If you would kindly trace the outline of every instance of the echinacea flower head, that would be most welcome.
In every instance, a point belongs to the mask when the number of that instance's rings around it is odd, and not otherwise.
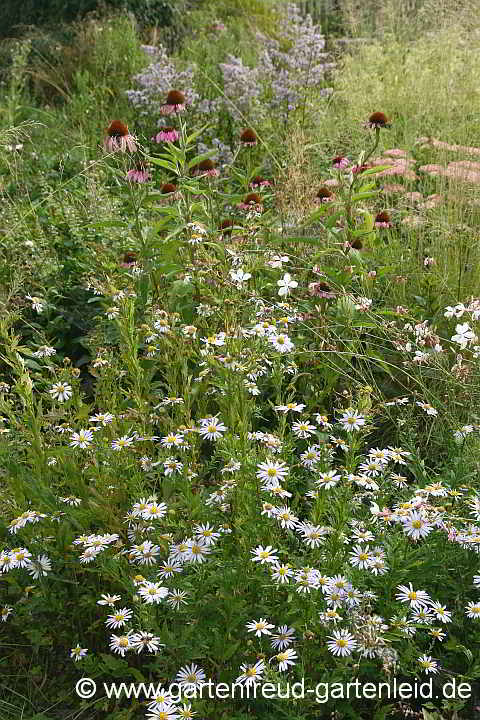
[[[115,119],[109,126],[106,131],[107,135],[104,141],[104,149],[109,152],[121,151],[122,152],[136,152],[137,146],[134,138],[129,132],[127,124]]]
[[[261,196],[257,193],[253,192],[247,194],[244,198],[243,202],[238,205],[238,208],[243,210],[260,209],[263,207],[262,200]]]
[[[167,115],[180,113],[184,111],[186,104],[186,100],[185,96],[182,91],[176,90],[170,90],[167,95],[166,102],[165,104],[161,106],[160,111],[161,115]]]
[[[265,178],[261,176],[256,176],[251,180],[250,184],[250,188],[270,187],[273,183],[272,181]]]
[[[256,132],[251,128],[247,128],[240,134],[240,139],[241,143],[245,146],[254,146],[258,143],[258,138]]]
[[[382,112],[377,111],[371,114],[366,125],[368,128],[372,129],[389,128],[390,124],[389,120],[386,115]]]
[[[143,163],[139,163],[135,168],[129,170],[126,175],[127,179],[131,182],[142,183],[148,182],[151,178],[151,174]]]
[[[215,168],[215,164],[213,160],[208,158],[195,165],[192,169],[192,175],[198,177],[202,176],[213,177],[218,177],[220,173],[218,169]]]
[[[136,265],[137,259],[137,254],[134,252],[129,251],[129,252],[124,253],[120,266],[125,268],[129,268],[135,265]],[[113,415],[112,418],[113,420]]]
[[[322,186],[318,191],[315,198],[317,202],[321,203],[325,203],[330,202],[333,198],[333,193],[326,187]]]
[[[392,227],[392,224],[390,214],[385,210],[376,214],[375,221],[375,227],[380,228],[388,228]]]
[[[315,297],[320,297],[326,299],[334,299],[335,295],[330,286],[324,280],[319,282],[315,282],[309,283],[308,288],[309,294]]]
[[[169,142],[173,143],[179,139],[179,132],[173,127],[167,126],[163,126],[156,135],[151,138],[153,142],[154,141],[158,143],[165,142]]]
[[[345,169],[349,164],[349,159],[343,156],[337,156],[333,158],[332,163],[332,167],[335,169]]]

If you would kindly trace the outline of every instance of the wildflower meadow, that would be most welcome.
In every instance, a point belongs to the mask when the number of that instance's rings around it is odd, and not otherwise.
[[[255,0],[202,0],[165,4],[161,23],[153,8],[144,23],[129,9],[103,8],[66,24],[22,27],[1,43],[0,115],[0,720],[353,719],[473,720],[480,715],[480,127],[479,123],[480,23],[474,2],[332,3]]]

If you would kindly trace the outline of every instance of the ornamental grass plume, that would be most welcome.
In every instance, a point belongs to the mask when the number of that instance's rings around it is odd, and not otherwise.
[[[253,146],[257,145],[258,139],[256,132],[251,128],[247,128],[240,134],[240,140],[243,146]]]
[[[137,146],[134,137],[129,133],[128,126],[124,123],[118,120],[113,120],[106,131],[107,135],[104,141],[104,149],[108,152],[113,152],[117,151],[126,152],[127,150],[130,152],[136,152]]]
[[[183,112],[186,107],[186,100],[185,96],[182,91],[174,90],[170,90],[167,95],[166,103],[160,107],[160,113],[163,115],[177,114]]]

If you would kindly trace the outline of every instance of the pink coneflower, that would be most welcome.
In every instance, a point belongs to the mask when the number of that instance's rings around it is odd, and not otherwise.
[[[349,159],[343,156],[337,156],[333,158],[332,162],[332,166],[334,169],[338,169],[340,170],[345,169],[349,164]]]
[[[389,228],[393,226],[391,221],[390,214],[386,211],[382,211],[376,214],[375,221],[375,226],[378,228]]]
[[[220,175],[219,170],[215,168],[215,163],[210,159],[205,159],[197,165],[192,168],[192,176],[205,176],[216,177]]]
[[[358,238],[357,238],[352,241],[353,242],[348,243],[349,247],[357,250],[361,250],[363,248],[363,244],[361,240]]]
[[[250,183],[250,188],[268,187],[273,185],[273,181],[267,179],[262,177],[263,176],[255,176]]]
[[[235,223],[232,219],[226,219],[221,222],[221,223],[219,227],[223,235],[231,235],[233,227],[234,227]]]
[[[208,29],[212,31],[220,32],[225,30],[226,29],[226,25],[225,27],[224,23],[218,22],[209,26]]]
[[[242,203],[241,203],[236,206],[240,209],[245,210],[257,209],[255,210],[260,211],[263,209],[262,199],[258,193],[248,193],[245,197]]]
[[[109,152],[113,152],[117,151],[126,152],[126,151],[135,152],[137,148],[135,141],[132,135],[130,135],[127,125],[118,120],[114,120],[106,130],[107,136],[104,141],[104,149]]]
[[[181,92],[177,90],[170,90],[167,96],[166,103],[160,107],[160,111],[162,115],[176,114],[185,111],[186,101],[185,95]]]
[[[371,129],[390,128],[390,123],[386,115],[382,112],[375,112],[371,114],[368,120],[365,124],[365,126]]]
[[[160,192],[163,194],[168,194],[175,193],[177,189],[177,186],[173,183],[168,182],[161,185]]]
[[[333,197],[334,197],[332,192],[326,187],[322,186],[318,191],[315,198],[315,201],[319,203],[326,203],[332,201]]]
[[[124,254],[123,259],[121,264],[120,262],[120,266],[124,268],[130,268],[135,265],[136,265],[137,261],[137,255],[134,251],[129,251]]]
[[[365,171],[372,168],[372,165],[368,164],[364,164],[360,165],[356,165],[352,167],[352,172],[353,174],[357,174]]]
[[[127,172],[127,179],[131,182],[143,183],[147,182],[152,178],[151,174],[144,165],[140,163],[136,167],[132,169]]]
[[[156,135],[150,139],[158,143],[165,142],[176,142],[179,138],[179,133],[175,128],[171,127],[162,127]]]
[[[241,133],[240,138],[241,143],[245,146],[254,146],[257,144],[258,140],[256,132],[251,128],[247,128]]]
[[[308,288],[309,294],[314,296],[323,298],[327,299],[331,299],[335,297],[335,293],[331,289],[329,285],[325,282],[321,281],[322,282],[315,282],[309,283]]]

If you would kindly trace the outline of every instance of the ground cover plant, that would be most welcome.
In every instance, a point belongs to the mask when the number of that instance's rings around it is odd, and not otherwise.
[[[48,49],[48,36],[35,34],[8,46],[10,58],[2,93],[0,324],[0,574],[1,718],[91,718],[171,720],[178,718],[421,718],[435,720],[475,717],[480,706],[479,435],[480,294],[478,237],[480,149],[474,105],[478,92],[478,18],[463,4],[427,23],[428,5],[416,32],[383,32],[339,53],[301,6],[253,2],[203,3],[185,15],[185,35],[172,52],[160,30],[145,36],[128,15],[92,18],[68,29],[75,42]],[[338,688],[354,683],[430,683],[427,697],[346,697]],[[149,696],[106,693],[103,682],[158,688]],[[208,681],[236,685],[236,697],[199,696]],[[287,689],[300,682],[317,691],[295,696]],[[265,698],[259,690],[270,682],[280,689]],[[96,682],[96,693],[77,683],[84,677]]]

